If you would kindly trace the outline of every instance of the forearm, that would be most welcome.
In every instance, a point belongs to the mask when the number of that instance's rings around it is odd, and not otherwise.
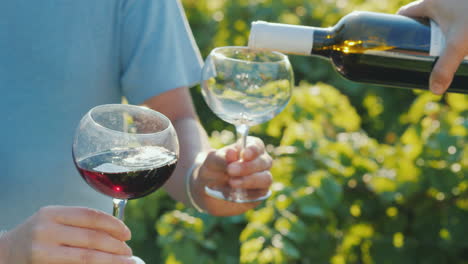
[[[208,142],[208,138],[205,131],[199,122],[194,118],[184,118],[172,122],[177,132],[180,147],[178,164],[172,176],[165,185],[165,188],[174,199],[182,202],[187,205],[190,204],[188,196],[183,186],[185,186],[185,177],[188,171],[192,166],[197,155],[201,152],[211,150]],[[196,197],[197,202],[201,204],[199,197]]]

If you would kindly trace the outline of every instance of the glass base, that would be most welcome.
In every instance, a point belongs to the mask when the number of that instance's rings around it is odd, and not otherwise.
[[[133,256],[132,259],[135,263],[136,264],[145,264],[145,262],[141,259],[139,257]]]
[[[205,192],[210,196],[219,199],[232,202],[241,203],[249,203],[261,201],[265,200],[271,196],[271,190],[266,191],[262,189],[263,190],[255,189],[241,189],[233,188],[229,186],[225,186],[209,187],[205,186]]]

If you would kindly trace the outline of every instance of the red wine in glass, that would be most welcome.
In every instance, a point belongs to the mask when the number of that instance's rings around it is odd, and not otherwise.
[[[125,207],[127,200],[143,197],[159,189],[169,178],[175,169],[178,160],[179,146],[176,132],[169,119],[161,113],[145,107],[125,104],[110,104],[96,106],[88,111],[81,119],[76,130],[72,148],[74,162],[83,179],[95,190],[113,198],[113,216],[123,220]]]
[[[74,162],[81,175],[88,184],[96,190],[111,197],[121,199],[133,199],[145,196],[159,189],[169,178],[172,174],[177,164],[177,154],[162,147],[152,146],[144,146],[144,147],[124,149],[114,149],[94,154]]]

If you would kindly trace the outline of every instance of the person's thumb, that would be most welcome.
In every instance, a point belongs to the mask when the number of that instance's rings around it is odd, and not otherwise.
[[[416,1],[404,6],[403,6],[398,10],[397,14],[412,17],[423,17],[428,16],[427,4],[423,1]]]
[[[460,64],[463,60],[466,54],[458,46],[462,40],[460,40],[455,37],[455,39],[451,39],[447,41],[446,45],[434,67],[431,74],[429,83],[430,89],[433,93],[437,94],[441,94],[445,92],[449,87],[458,68]]]

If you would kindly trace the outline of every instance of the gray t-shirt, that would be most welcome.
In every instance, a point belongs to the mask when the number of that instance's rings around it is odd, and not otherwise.
[[[0,2],[0,113],[1,117],[0,145],[0,229],[10,229],[23,221],[41,207],[47,205],[75,205],[91,207],[110,212],[112,206],[111,199],[98,193],[85,183],[74,167],[71,152],[71,147],[76,126],[83,115],[92,107],[101,104],[120,103],[122,96],[126,96],[130,103],[138,104],[151,97],[174,88],[194,85],[199,79],[201,68],[201,59],[179,0],[8,0]]]

